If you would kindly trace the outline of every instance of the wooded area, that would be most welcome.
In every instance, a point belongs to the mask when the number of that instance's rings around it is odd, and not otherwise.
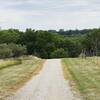
[[[25,32],[20,31],[17,29],[10,29],[6,30],[1,30],[0,33],[0,58],[6,58],[20,56],[25,54],[26,55],[34,55],[43,58],[55,58],[72,57],[77,57],[81,55],[90,56],[99,56],[100,54],[100,29],[96,29],[78,30],[73,30],[65,31],[62,29],[58,30],[60,31],[52,30],[45,31],[41,30],[36,30],[28,29],[27,28]]]

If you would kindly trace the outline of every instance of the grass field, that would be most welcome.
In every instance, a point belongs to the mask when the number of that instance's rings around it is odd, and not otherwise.
[[[21,60],[15,60],[11,59],[5,60],[0,60],[0,100],[2,100],[7,96],[11,95],[20,87],[28,80],[34,75],[38,74],[42,67],[42,65],[44,61],[45,60],[42,60],[38,58],[30,56],[31,57],[24,57],[18,58]],[[21,61],[20,65],[19,63],[18,65],[18,61]]]
[[[62,60],[65,65],[65,72],[64,70],[65,77],[68,73],[68,70],[71,76],[71,77],[69,78],[75,82],[77,86],[76,86],[79,90],[83,98],[83,100],[100,100],[100,62],[99,64],[100,58],[96,59],[98,58],[88,58],[84,59],[80,58],[67,58]],[[67,72],[66,70],[67,68]]]

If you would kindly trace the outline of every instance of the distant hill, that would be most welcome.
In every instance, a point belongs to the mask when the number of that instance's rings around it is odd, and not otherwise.
[[[52,30],[47,30],[52,33],[57,33],[61,35],[68,36],[83,35],[86,34],[92,31],[93,30],[95,29],[89,29],[77,30],[79,29],[73,30],[66,30],[66,31],[63,29],[58,30],[60,31]]]

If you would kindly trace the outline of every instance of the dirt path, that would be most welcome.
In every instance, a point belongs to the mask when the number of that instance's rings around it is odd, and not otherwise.
[[[40,73],[40,74],[34,77],[24,86],[19,90],[17,92],[14,96],[8,99],[9,100],[76,100],[73,95],[69,85],[69,82],[64,80],[63,73],[61,68],[61,64],[60,59],[50,59],[52,60],[48,60],[45,62],[43,70]]]

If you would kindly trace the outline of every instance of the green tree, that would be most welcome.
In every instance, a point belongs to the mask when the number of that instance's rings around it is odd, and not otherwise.
[[[63,50],[65,49],[62,48],[58,49],[51,53],[51,58],[63,58],[68,57],[68,52],[67,52]]]
[[[92,55],[99,55],[100,49],[100,29],[94,29],[94,30],[87,34],[84,38],[83,42],[82,43],[84,49],[85,47],[87,54],[87,55],[91,56]]]
[[[8,30],[4,30],[0,31],[0,43],[17,43],[18,42],[20,37],[19,33],[15,30],[14,29],[10,29]]]

